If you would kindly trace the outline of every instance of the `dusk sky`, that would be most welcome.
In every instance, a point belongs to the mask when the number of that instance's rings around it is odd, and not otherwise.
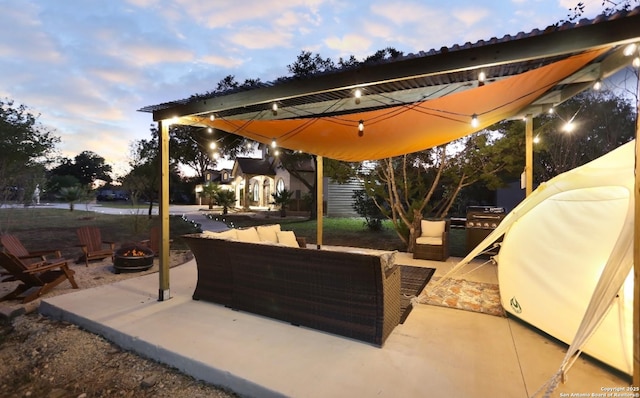
[[[104,157],[118,176],[126,171],[130,142],[150,136],[151,114],[138,112],[141,107],[170,101],[213,90],[224,76],[233,75],[239,83],[250,77],[265,82],[289,75],[287,68],[304,49],[333,60],[352,55],[361,60],[381,49],[392,47],[406,54],[497,37],[544,28],[565,18],[579,0],[451,0],[447,1],[261,0],[0,0],[0,75],[3,83],[0,87],[0,97],[28,106],[42,124],[53,129],[62,140],[58,147],[63,156],[72,158],[84,150],[90,150]],[[602,12],[601,0],[587,0],[584,17],[591,18]]]

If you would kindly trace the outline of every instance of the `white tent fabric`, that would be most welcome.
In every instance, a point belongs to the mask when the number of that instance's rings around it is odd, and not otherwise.
[[[502,304],[505,310],[554,337],[570,345],[565,358],[558,371],[545,387],[550,394],[581,351],[625,373],[632,374],[633,265],[634,183],[635,140],[585,165],[560,175],[541,185],[525,200],[506,216],[497,228],[448,273],[428,290],[433,290],[446,278],[452,276],[504,234],[499,254],[495,258],[498,265],[498,277]]]

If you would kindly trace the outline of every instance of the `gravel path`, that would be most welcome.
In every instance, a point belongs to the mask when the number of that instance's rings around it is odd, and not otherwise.
[[[72,324],[50,320],[38,314],[36,310],[40,300],[36,300],[28,305],[22,305],[15,301],[0,303],[0,311],[5,314],[23,314],[9,319],[0,317],[0,397],[43,397],[50,398],[75,397],[237,397],[232,393],[198,381],[171,368],[121,349],[101,337],[83,330]],[[88,268],[81,264],[72,265],[76,281],[81,289],[89,288],[158,271],[157,259],[152,268],[145,272],[115,274],[110,259],[100,262],[91,263]],[[192,255],[187,251],[171,251],[171,266],[178,266],[191,259]],[[76,291],[66,282],[51,291],[45,297]],[[0,296],[14,289],[16,282],[0,282]]]

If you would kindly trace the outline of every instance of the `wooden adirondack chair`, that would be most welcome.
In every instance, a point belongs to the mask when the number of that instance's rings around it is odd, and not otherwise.
[[[59,259],[52,261],[41,261],[37,264],[31,264],[29,267],[17,257],[7,252],[0,252],[0,266],[6,270],[9,276],[2,281],[18,281],[22,282],[11,292],[0,298],[0,301],[22,298],[22,303],[27,303],[34,300],[52,290],[54,287],[67,280],[69,281],[74,289],[79,288],[74,278],[74,271],[69,269],[67,259]]]
[[[154,256],[159,256],[161,236],[161,228],[158,226],[153,226],[150,230],[150,239],[142,241],[139,243],[150,249],[154,252]],[[173,239],[168,242],[173,242]]]
[[[113,257],[115,246],[115,242],[107,241],[102,241],[101,232],[98,227],[88,226],[77,228],[77,234],[83,254],[78,260],[78,262],[84,260],[87,267],[90,260],[101,259],[99,260],[109,257]]]
[[[0,242],[4,248],[5,251],[17,257],[29,266],[32,264],[47,260],[47,256],[53,255],[56,258],[61,258],[61,252],[57,249],[32,251],[28,251],[18,238],[14,235],[8,234],[0,235]]]

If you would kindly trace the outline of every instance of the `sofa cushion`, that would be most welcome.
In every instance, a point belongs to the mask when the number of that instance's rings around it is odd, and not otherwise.
[[[233,240],[237,239],[237,230],[232,228],[224,231],[219,232],[215,232],[206,230],[202,232],[203,236],[208,238],[227,239],[233,239]]]
[[[278,243],[278,239],[277,232],[281,232],[281,228],[279,224],[273,225],[267,225],[257,226],[256,229],[260,239],[260,241],[265,242]]]
[[[277,232],[278,243],[282,244],[289,247],[299,247],[299,245],[296,239],[295,234],[293,231],[281,231]]]
[[[255,243],[256,243],[260,242],[260,238],[255,227],[249,227],[251,228],[241,229],[237,229],[237,239],[242,242]]]
[[[442,238],[442,235],[445,230],[446,223],[444,220],[438,221],[425,220],[421,220],[421,237],[437,237]]]

